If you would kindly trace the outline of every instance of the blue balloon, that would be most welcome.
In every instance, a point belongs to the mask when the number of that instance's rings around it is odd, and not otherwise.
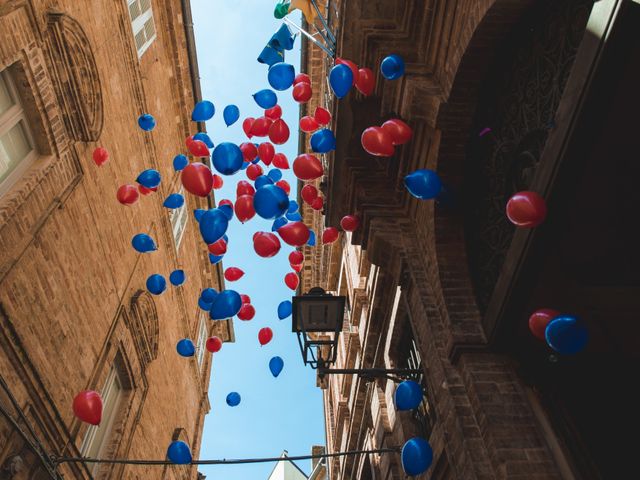
[[[264,109],[268,109],[274,107],[277,103],[277,95],[272,90],[268,89],[264,89],[257,92],[253,95],[254,100],[260,107]]]
[[[140,173],[135,182],[137,182],[145,187],[150,189],[158,187],[161,181],[161,177],[160,173],[156,170],[152,169],[148,169]]]
[[[203,310],[208,312],[209,311],[211,310],[212,304],[210,303],[205,302],[201,297],[199,300],[198,298],[198,307]]]
[[[265,219],[273,219],[283,216],[287,210],[289,203],[289,199],[285,191],[274,185],[267,185],[257,189],[253,199],[254,209],[259,216]]]
[[[153,116],[149,114],[142,114],[138,119],[138,124],[141,129],[145,131],[152,131],[156,124],[156,122]]]
[[[242,300],[239,294],[233,290],[223,290],[218,294],[213,302],[210,315],[213,320],[221,320],[233,317],[237,314],[242,306]]]
[[[274,377],[278,377],[279,375],[282,371],[284,366],[284,362],[282,358],[278,356],[273,356],[269,362],[269,368],[271,372]]]
[[[241,170],[243,170],[247,169],[250,164],[250,162],[243,162],[242,167],[241,165]]]
[[[222,237],[225,242],[226,243],[228,244],[229,243],[229,239],[227,235],[226,234],[222,236],[224,237]]]
[[[215,108],[212,102],[204,100],[197,103],[194,108],[192,112],[192,121],[206,121],[210,119],[214,116],[215,112]]]
[[[295,213],[299,211],[299,205],[296,200],[291,200],[289,203],[288,210],[287,208],[288,213]]]
[[[412,410],[418,407],[418,405],[422,402],[423,396],[423,391],[421,385],[416,382],[411,380],[407,380],[400,383],[396,388],[394,397],[396,408],[400,411]]]
[[[160,295],[165,291],[166,287],[166,280],[162,275],[158,274],[152,274],[147,278],[146,283],[146,287],[149,292],[155,295]]]
[[[181,286],[186,280],[186,276],[184,271],[180,269],[178,269],[171,272],[169,278],[171,284],[175,286]]]
[[[183,195],[177,193],[173,193],[168,196],[163,203],[163,206],[170,209],[176,209],[181,207],[184,203],[184,199]]]
[[[279,91],[283,91],[291,87],[295,78],[295,70],[293,66],[283,62],[272,64],[268,71],[268,81],[272,88]]]
[[[223,116],[225,123],[227,127],[233,124],[238,120],[240,115],[239,108],[235,105],[229,105],[225,107],[223,112]]]
[[[282,320],[290,316],[292,312],[292,302],[288,300],[285,300],[280,303],[277,310],[278,316],[279,319]]]
[[[582,351],[587,345],[589,338],[589,334],[587,329],[583,322],[575,316],[561,315],[551,320],[545,330],[545,337],[548,345],[560,354],[569,355],[576,354]]]
[[[216,146],[212,154],[213,166],[218,172],[224,175],[232,175],[240,170],[244,161],[242,152],[236,144],[228,142],[224,142]]]
[[[201,291],[200,299],[201,299],[206,303],[212,304],[217,296],[218,295],[218,291],[216,289],[212,288],[206,288]]]
[[[186,338],[181,340],[177,343],[176,348],[178,354],[184,357],[192,357],[195,353],[195,347],[193,343],[189,338]]]
[[[235,392],[231,392],[227,395],[226,399],[226,403],[230,406],[233,407],[237,406],[240,402],[241,401],[241,397],[239,393]]]
[[[232,206],[227,204],[223,204],[218,206],[218,209],[222,211],[224,213],[228,220],[232,219],[234,214]]]
[[[316,236],[314,231],[310,229],[309,230],[310,236],[308,241],[307,244],[309,246],[315,246],[316,244]]]
[[[209,259],[210,263],[215,265],[216,264],[223,260],[224,255],[218,256],[212,255],[214,254],[209,253]]]
[[[414,197],[421,199],[433,199],[437,197],[442,188],[441,180],[435,171],[426,169],[419,169],[404,177],[404,182],[407,189]]]
[[[352,86],[354,79],[352,70],[346,64],[339,64],[332,67],[329,76],[329,83],[334,93],[337,98],[343,98],[348,93]]]
[[[194,135],[193,136],[193,140],[199,140],[203,142],[207,147],[211,149],[214,148],[214,144],[211,139],[206,133],[202,132],[199,132]]]
[[[167,450],[167,458],[175,464],[188,464],[192,462],[192,456],[190,450],[188,446],[185,442],[181,441],[173,441],[169,446]]]
[[[185,155],[182,154],[176,155],[173,160],[173,166],[175,171],[180,171],[184,169],[188,164],[189,163],[188,159]]]
[[[194,212],[194,217],[197,222],[200,222],[201,219],[204,214],[207,210],[203,209],[195,209]]]
[[[276,219],[275,219],[272,225],[271,230],[273,232],[277,231],[277,230],[289,222],[288,221],[285,217],[280,217]]]
[[[313,152],[320,153],[327,153],[336,149],[336,139],[332,131],[328,129],[320,129],[311,135],[310,144]]]
[[[254,182],[254,185],[256,189],[257,190],[267,185],[272,185],[275,183],[271,178],[266,175],[259,175]]]
[[[277,182],[282,179],[282,171],[276,168],[271,170],[267,173],[267,175],[274,183]]]
[[[401,457],[403,469],[407,475],[412,476],[418,475],[426,471],[432,463],[433,457],[433,452],[429,443],[424,439],[418,437],[414,437],[406,442],[402,448]]]
[[[210,244],[215,242],[221,238],[225,234],[228,227],[229,220],[226,214],[221,209],[217,208],[215,209],[207,210],[201,217],[199,226],[202,237],[206,244]]]
[[[149,235],[141,233],[136,235],[132,238],[132,245],[135,250],[141,253],[145,253],[157,250],[157,247],[154,241]]]
[[[287,220],[294,222],[298,221],[302,221],[302,219],[301,215],[297,212],[293,213],[287,213],[286,216]]]
[[[381,72],[384,77],[389,80],[394,80],[400,78],[404,74],[405,70],[405,64],[403,59],[399,55],[393,54],[384,58],[381,64]]]

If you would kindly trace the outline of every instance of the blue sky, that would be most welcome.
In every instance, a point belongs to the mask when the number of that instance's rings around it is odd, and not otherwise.
[[[303,366],[295,334],[291,333],[291,319],[277,320],[277,304],[293,295],[284,283],[284,275],[290,271],[287,256],[292,249],[285,244],[276,258],[266,259],[258,257],[252,248],[252,234],[257,231],[270,231],[271,223],[256,216],[244,225],[235,220],[230,223],[228,251],[224,259],[224,267],[240,267],[246,274],[239,282],[227,283],[227,287],[250,295],[257,314],[250,323],[234,319],[236,343],[224,345],[221,351],[215,354],[209,393],[212,410],[206,418],[201,453],[201,459],[238,458],[277,456],[285,449],[292,455],[310,454],[312,444],[324,444],[324,424],[321,390],[315,386],[315,371]],[[263,111],[253,102],[252,93],[268,87],[267,66],[257,62],[256,58],[282,22],[272,17],[276,0],[242,0],[231,2],[208,0],[191,0],[203,97],[215,103],[216,115],[207,124],[207,129],[215,144],[225,141],[239,143],[247,141],[241,126],[243,118],[261,116]],[[274,464],[256,464],[232,466],[203,466],[198,469],[210,479],[253,480],[267,479]],[[277,92],[284,118],[292,131],[289,141],[275,150],[286,154],[291,165],[297,153],[298,108],[289,91]],[[235,202],[236,182],[247,179],[245,173],[241,172],[233,176],[224,178],[224,187],[216,192],[216,199],[228,198]],[[240,108],[241,119],[228,129],[223,122],[222,111],[227,104],[235,104]],[[276,354],[284,359],[284,369],[278,378],[273,378],[268,368],[269,359]],[[259,329],[265,326],[271,327],[275,338],[266,346],[260,347],[257,337]],[[297,37],[294,50],[286,53],[286,60],[299,71],[300,41]],[[241,394],[242,400],[239,406],[232,408],[225,404],[226,395],[233,390]],[[284,170],[284,177],[292,186],[291,198],[295,198],[296,180],[291,170]],[[301,462],[300,466],[308,472],[311,462]],[[293,15],[294,21],[299,24],[299,15]]]

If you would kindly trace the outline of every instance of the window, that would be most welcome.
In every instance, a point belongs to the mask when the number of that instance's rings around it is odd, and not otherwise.
[[[186,223],[188,218],[187,211],[187,202],[185,198],[185,203],[179,208],[170,210],[170,218],[176,250],[177,251],[179,250],[180,244],[186,227]],[[184,195],[184,189],[181,189],[179,193]]]
[[[4,193],[20,176],[36,155],[32,136],[26,120],[25,114],[16,91],[15,86],[7,70],[0,72],[0,194]]]
[[[156,32],[151,4],[151,0],[128,0],[128,7],[131,20],[136,49],[138,54],[140,58],[156,37]]]
[[[107,377],[104,387],[101,392],[101,396],[103,401],[103,411],[101,423],[97,426],[90,426],[85,435],[80,449],[82,456],[92,458],[102,458],[106,456],[109,444],[109,439],[117,417],[118,410],[124,396],[124,388],[116,370],[113,366]],[[96,473],[99,463],[88,464],[92,473]]]
[[[203,364],[206,341],[208,337],[207,322],[206,316],[203,311],[200,316],[200,320],[197,340],[196,349],[196,355],[198,366],[201,368]]]

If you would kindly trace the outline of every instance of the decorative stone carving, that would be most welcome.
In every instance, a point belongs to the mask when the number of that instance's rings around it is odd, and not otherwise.
[[[99,139],[103,125],[103,101],[99,76],[90,43],[84,31],[78,22],[68,15],[60,13],[48,13],[48,30],[47,41],[53,67],[52,75],[55,79],[56,91],[59,102],[63,107],[65,124],[70,136],[76,141],[91,142]]]
[[[159,325],[157,312],[154,301],[149,293],[140,289],[132,298],[131,302],[129,315],[127,315],[129,325],[143,369],[152,361],[157,358],[158,352]]]

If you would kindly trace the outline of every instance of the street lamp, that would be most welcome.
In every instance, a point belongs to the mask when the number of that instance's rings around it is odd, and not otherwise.
[[[356,374],[366,380],[372,380],[379,377],[388,378],[394,381],[417,376],[423,373],[421,369],[388,369],[380,368],[358,369],[333,369],[327,368],[335,363],[337,355],[337,344],[344,320],[345,296],[335,296],[326,292],[322,288],[314,287],[306,294],[292,297],[292,329],[297,335],[304,364],[318,370],[320,378],[327,374]]]

